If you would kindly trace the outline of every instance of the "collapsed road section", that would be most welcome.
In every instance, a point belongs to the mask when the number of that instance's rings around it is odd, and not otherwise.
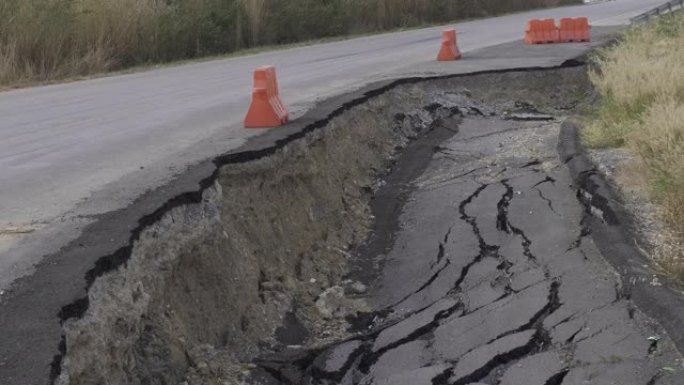
[[[441,83],[448,94],[465,98],[454,103],[465,107],[457,133],[433,147],[427,167],[408,183],[396,180],[395,173],[401,173],[401,161],[373,202],[378,217],[374,233],[360,249],[358,265],[365,269],[350,276],[367,278],[369,266],[376,265],[378,276],[366,297],[375,311],[353,324],[362,333],[318,350],[292,347],[256,360],[255,384],[321,384],[454,385],[477,384],[499,385],[654,384],[680,384],[684,379],[681,356],[665,331],[636,307],[630,298],[630,289],[604,258],[591,233],[592,213],[599,209],[588,204],[556,150],[563,115],[590,99],[584,67],[560,70],[475,77]],[[377,199],[400,197],[403,204],[400,214],[394,205]],[[394,228],[390,241],[382,236]],[[409,185],[412,190],[400,194]],[[396,193],[383,193],[384,188]]]
[[[197,195],[178,197],[142,222],[127,245],[83,273],[88,285],[87,295],[60,309],[59,317],[63,338],[52,364],[53,384],[230,384],[243,382],[269,384],[583,384],[681,384],[681,358],[667,333],[635,307],[592,239],[586,220],[592,212],[577,199],[577,189],[555,150],[561,120],[592,97],[584,67],[570,67],[398,81],[363,95],[267,152],[229,156],[216,162],[218,167]]]

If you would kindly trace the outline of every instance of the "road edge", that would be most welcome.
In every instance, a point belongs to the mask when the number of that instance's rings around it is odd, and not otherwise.
[[[681,328],[684,323],[684,295],[665,285],[655,285],[651,283],[655,273],[651,268],[652,261],[640,251],[635,240],[640,238],[635,229],[635,217],[625,209],[614,189],[607,181],[604,175],[600,173],[588,156],[580,138],[580,123],[568,120],[562,124],[559,136],[558,150],[561,161],[568,168],[577,191],[577,198],[586,207],[590,220],[588,226],[592,238],[604,257],[619,273],[624,297],[632,300],[641,311],[659,323],[666,330],[679,352],[684,352],[684,336],[681,332]]]

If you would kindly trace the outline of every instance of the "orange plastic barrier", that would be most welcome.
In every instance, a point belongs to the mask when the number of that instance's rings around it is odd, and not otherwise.
[[[575,27],[577,31],[577,34],[579,38],[579,41],[585,42],[589,42],[591,39],[591,26],[589,25],[588,18],[585,17],[575,18]]]
[[[554,19],[542,19],[544,42],[547,43],[559,43],[559,32]]]
[[[532,19],[528,21],[527,27],[525,33],[525,38],[524,40],[526,44],[538,44],[542,42],[542,29],[541,20],[537,19]]]
[[[254,74],[254,85],[252,95],[252,100],[243,125],[247,128],[256,128],[277,127],[287,122],[290,117],[280,97],[278,89],[276,74],[274,66],[263,66],[255,69]]]
[[[542,44],[555,43],[559,42],[559,35],[558,28],[556,27],[554,19],[533,19],[528,21],[524,39],[526,44]]]
[[[443,37],[440,51],[437,58],[438,61],[451,61],[456,60],[461,58],[461,54],[458,48],[456,30],[454,29],[451,29],[443,31]]]
[[[571,42],[575,40],[575,26],[574,19],[570,18],[561,18],[559,26],[560,40],[562,42]]]
[[[560,26],[559,30],[561,42],[586,42],[590,41],[590,30],[591,28],[586,17],[581,17],[579,18],[562,18],[560,21]]]

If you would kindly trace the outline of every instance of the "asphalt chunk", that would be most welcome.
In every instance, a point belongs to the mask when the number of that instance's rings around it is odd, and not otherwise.
[[[433,380],[450,368],[450,365],[436,365],[418,369],[405,373],[398,374],[374,383],[374,385],[433,385]]]
[[[415,314],[384,330],[378,335],[373,346],[372,351],[377,352],[385,350],[398,343],[423,330],[447,314],[452,314],[459,305],[459,301],[449,298],[438,301],[438,302],[424,310]]]
[[[457,385],[466,384],[479,380],[487,375],[492,368],[528,354],[534,347],[534,343],[533,338],[537,332],[536,330],[528,330],[522,332],[510,335],[497,340],[491,343],[477,348],[464,356],[460,359],[455,367],[451,380],[453,384]]]
[[[499,385],[545,385],[551,379],[559,374],[564,372],[565,368],[557,352],[553,351],[548,351],[526,357],[511,366],[504,374],[501,378]]]
[[[429,353],[429,340],[417,340],[405,344],[384,353],[372,367],[367,376],[362,383],[369,381],[380,382],[385,379],[416,370],[429,365],[431,357]]]
[[[354,354],[362,347],[362,342],[358,340],[355,340],[337,345],[333,347],[315,359],[312,366],[313,370],[330,375],[334,375],[338,373],[348,366],[350,362],[354,358]]]

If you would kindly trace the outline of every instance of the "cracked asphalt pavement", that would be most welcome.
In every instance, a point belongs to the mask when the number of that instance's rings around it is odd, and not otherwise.
[[[559,121],[519,121],[480,116],[467,118],[458,125],[458,133],[434,148],[434,155],[426,170],[412,182],[414,189],[408,196],[399,219],[400,226],[387,253],[382,258],[381,276],[370,293],[370,300],[378,311],[363,335],[306,355],[286,351],[261,363],[261,383],[420,385],[424,384],[555,385],[675,385],[684,383],[681,357],[663,330],[636,308],[620,286],[616,272],[604,259],[591,237],[585,223],[590,211],[581,204],[569,173],[557,156]]]

